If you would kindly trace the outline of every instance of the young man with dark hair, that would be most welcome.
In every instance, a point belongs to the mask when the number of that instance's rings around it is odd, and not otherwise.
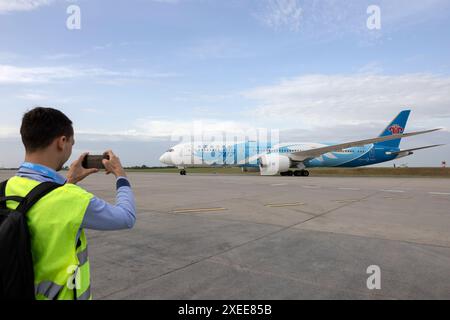
[[[15,177],[10,178],[6,186],[5,195],[23,197],[41,182],[52,182],[62,185],[44,197],[27,213],[28,225],[30,231],[35,281],[35,299],[92,300],[90,285],[90,269],[87,250],[87,240],[83,229],[109,230],[132,229],[136,220],[136,213],[134,195],[119,158],[111,151],[107,151],[110,160],[102,160],[107,173],[116,175],[117,200],[115,206],[111,205],[75,185],[91,174],[97,173],[99,169],[86,169],[82,167],[82,162],[87,153],[83,154],[71,165],[66,178],[58,173],[71,156],[74,143],[74,132],[71,120],[61,112],[55,109],[38,107],[28,112],[24,115],[20,132],[26,152],[25,159]],[[13,202],[8,202],[8,207],[13,206]]]

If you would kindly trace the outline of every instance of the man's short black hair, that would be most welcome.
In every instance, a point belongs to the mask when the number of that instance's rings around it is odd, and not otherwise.
[[[44,149],[50,145],[55,139],[62,136],[66,136],[68,138],[73,137],[74,133],[72,122],[68,117],[58,110],[50,108],[37,107],[24,114],[22,122],[20,131],[23,143],[27,152],[34,152],[38,150]]]

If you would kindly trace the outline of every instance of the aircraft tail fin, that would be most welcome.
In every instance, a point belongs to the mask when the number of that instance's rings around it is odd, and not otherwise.
[[[400,112],[388,126],[382,132],[379,137],[389,136],[396,134],[401,134],[405,132],[406,125],[410,114],[411,110],[405,110]],[[386,141],[378,143],[379,146],[397,148],[400,146],[401,139]]]

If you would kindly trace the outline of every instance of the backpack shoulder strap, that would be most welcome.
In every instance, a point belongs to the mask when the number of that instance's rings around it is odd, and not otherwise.
[[[54,190],[62,186],[62,185],[56,183],[50,182],[43,182],[30,191],[28,194],[19,205],[16,210],[24,214],[29,210],[42,198]]]
[[[5,195],[6,187],[9,180],[7,180],[0,183],[0,197],[4,197]]]
[[[9,180],[7,180],[0,183],[0,209],[7,209],[6,204],[7,201],[14,201],[18,203],[19,203],[24,199],[21,197],[14,196],[6,197],[6,187]]]
[[[8,181],[8,180],[1,182],[0,185],[0,198],[6,197],[5,196],[6,188]],[[0,209],[6,209],[6,203],[4,202],[0,202]]]

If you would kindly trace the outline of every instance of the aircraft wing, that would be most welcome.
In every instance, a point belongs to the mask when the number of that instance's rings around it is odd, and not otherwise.
[[[317,148],[296,152],[291,153],[291,158],[295,161],[302,161],[315,158],[327,153],[332,152],[337,152],[348,148],[367,145],[381,142],[399,139],[422,134],[428,133],[436,131],[441,130],[441,128],[429,130],[413,132],[409,133],[401,134],[397,134],[381,137],[370,139],[356,141],[350,142],[329,146]]]
[[[433,145],[421,147],[410,149],[402,150],[388,153],[391,154],[398,154],[406,152],[411,152],[424,149],[432,148],[442,146],[444,146],[444,144],[439,144],[437,145]]]

